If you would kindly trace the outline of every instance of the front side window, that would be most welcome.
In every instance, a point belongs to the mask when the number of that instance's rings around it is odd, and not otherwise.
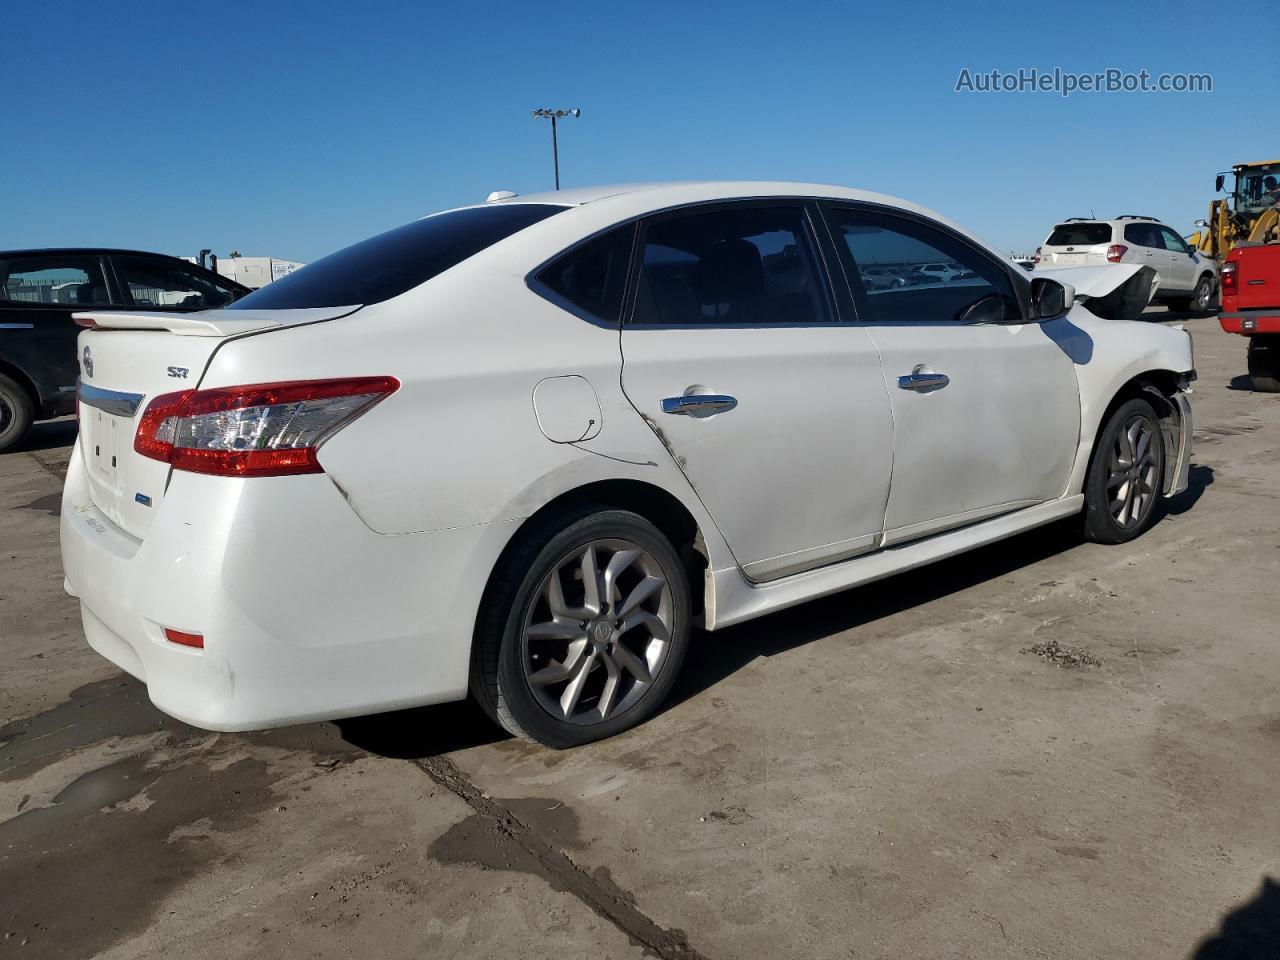
[[[675,325],[723,324],[727,325],[806,324],[829,322],[831,315],[825,283],[804,209],[799,206],[731,207],[704,213],[693,213],[654,222],[645,231],[635,309],[632,320],[635,324]]]
[[[539,272],[537,279],[551,291],[591,316],[609,323],[616,323],[619,317],[630,259],[635,226],[630,224],[594,238],[563,254]]]
[[[1158,227],[1165,249],[1170,251],[1189,255],[1191,251],[1183,238],[1170,228],[1165,226]]]
[[[51,255],[0,260],[0,297],[5,302],[16,304],[38,304],[80,306],[109,305],[110,299],[100,261],[96,257]]]
[[[117,276],[136,307],[164,309],[215,309],[229,304],[234,296],[231,290],[198,273],[179,264],[136,257],[119,257],[115,260]]]
[[[490,246],[566,208],[562,205],[518,203],[467,208],[433,215],[383,233],[343,249],[282,277],[231,305],[230,309],[294,309],[364,305],[383,302],[423,283]]]
[[[857,298],[860,320],[876,323],[954,323],[1013,322],[1022,318],[1008,270],[955,236],[915,220],[875,211],[834,208],[827,214],[836,239]]]

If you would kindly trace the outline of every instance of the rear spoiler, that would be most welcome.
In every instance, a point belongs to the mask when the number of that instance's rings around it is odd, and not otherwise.
[[[73,314],[74,321],[81,326],[91,329],[163,330],[181,336],[225,337],[273,328],[297,325],[344,317],[360,309],[359,305],[334,307],[281,310],[211,310],[185,313],[169,312],[86,311]]]
[[[1032,277],[1046,277],[1074,287],[1076,299],[1096,315],[1105,319],[1126,320],[1137,320],[1149,304],[1159,285],[1158,277],[1154,269],[1145,265],[1127,264],[1101,266],[1037,269],[1032,273]]]

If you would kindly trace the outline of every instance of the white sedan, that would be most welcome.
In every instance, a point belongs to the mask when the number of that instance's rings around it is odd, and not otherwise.
[[[88,643],[146,684],[157,707],[200,728],[240,730],[462,699],[470,693],[511,733],[562,748],[621,732],[655,713],[675,682],[696,625],[709,631],[853,587],[1079,513],[1089,539],[1122,544],[1150,525],[1161,499],[1186,487],[1191,426],[1187,390],[1194,373],[1189,336],[1180,329],[1105,318],[1139,268],[1071,271],[1076,289],[1041,273],[1031,276],[961,228],[918,206],[874,193],[797,183],[717,182],[596,188],[501,200],[429,216],[337,252],[221,310],[198,313],[80,313],[80,435],[68,470],[60,528],[67,590],[79,599]],[[894,287],[865,281],[860,264],[945,265],[959,280]]]

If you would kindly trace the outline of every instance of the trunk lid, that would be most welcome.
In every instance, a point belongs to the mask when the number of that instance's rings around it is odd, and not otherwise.
[[[138,425],[146,406],[159,395],[196,388],[217,348],[230,338],[343,316],[356,308],[275,311],[209,311],[184,314],[104,312],[76,313],[76,320],[93,325],[80,333],[77,346],[80,371],[78,386],[79,439],[93,504],[113,523],[137,539],[144,539],[166,490],[170,465],[138,454],[133,448]]]
[[[1280,243],[1271,245],[1240,248],[1237,263],[1237,310],[1280,308]]]

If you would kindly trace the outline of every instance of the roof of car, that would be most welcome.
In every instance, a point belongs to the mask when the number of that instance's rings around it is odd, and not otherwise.
[[[641,193],[657,193],[668,192],[685,194],[701,192],[713,199],[733,195],[745,197],[758,196],[825,196],[890,203],[915,209],[915,204],[895,197],[841,186],[816,183],[766,180],[685,180],[623,183],[575,187],[515,196],[492,202],[498,204],[543,203],[577,206],[608,198]]]
[[[0,250],[0,257],[23,255],[89,254],[90,255],[132,255],[181,260],[182,258],[155,252],[121,248],[69,246],[70,247],[55,247]]]

